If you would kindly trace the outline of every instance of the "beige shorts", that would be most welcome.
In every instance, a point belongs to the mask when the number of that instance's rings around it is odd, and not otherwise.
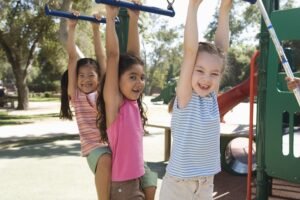
[[[144,194],[141,188],[141,184],[139,179],[135,179],[133,180],[118,182],[112,182],[111,187],[111,200],[144,200],[145,198]]]
[[[182,199],[189,200],[212,200],[213,198],[213,189],[214,185],[213,182],[214,176],[205,176],[189,178],[179,178],[171,176],[167,174],[166,174],[164,178],[163,179],[162,185],[160,193],[160,200],[184,200]]]

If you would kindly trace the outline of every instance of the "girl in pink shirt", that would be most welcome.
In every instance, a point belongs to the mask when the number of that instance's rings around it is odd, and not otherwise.
[[[142,94],[145,84],[145,76],[143,68],[143,63],[139,56],[138,17],[140,12],[129,10],[129,25],[127,53],[123,55],[119,55],[119,44],[115,29],[115,25],[114,20],[118,13],[119,8],[110,6],[106,6],[107,16],[106,34],[107,68],[104,86],[99,97],[98,103],[101,115],[98,121],[102,138],[107,140],[112,151],[112,175],[111,200],[123,200],[132,199],[139,200],[145,198],[140,188],[140,179],[144,174],[143,149],[143,145],[142,141],[143,135],[143,129],[146,119],[142,105]]]

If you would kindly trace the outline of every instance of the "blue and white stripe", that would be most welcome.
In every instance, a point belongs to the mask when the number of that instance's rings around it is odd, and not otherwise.
[[[219,112],[216,94],[212,93],[207,97],[201,97],[194,93],[193,94],[191,100],[185,108],[178,108],[177,99],[175,100],[171,123],[171,128],[173,139],[171,157],[167,169],[168,174],[176,177],[187,178],[198,176],[203,176],[214,175],[220,171],[220,121]]]

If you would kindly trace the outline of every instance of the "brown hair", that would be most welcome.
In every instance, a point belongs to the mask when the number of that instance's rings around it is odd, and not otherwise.
[[[226,64],[226,57],[224,51],[223,51],[219,48],[213,44],[212,43],[204,42],[199,42],[198,45],[198,54],[202,52],[207,52],[207,53],[219,56],[223,61],[222,69],[222,73],[224,72]]]

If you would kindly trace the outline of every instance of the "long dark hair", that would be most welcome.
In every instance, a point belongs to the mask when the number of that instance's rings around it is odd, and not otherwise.
[[[101,87],[99,87],[99,93],[97,101],[98,116],[97,117],[97,124],[100,130],[102,142],[108,142],[108,137],[106,129],[107,129],[106,122],[105,102],[104,101],[103,90],[105,82],[105,76],[102,80]],[[144,64],[142,60],[138,57],[134,55],[130,54],[121,54],[119,60],[119,72],[118,76],[119,78],[134,65],[137,64],[144,66]],[[143,127],[144,127],[147,121],[146,113],[145,112],[142,99],[143,95],[141,94],[139,98],[137,100],[138,105]]]
[[[61,78],[61,99],[60,97],[61,102],[59,118],[61,119],[65,119],[72,120],[73,116],[70,106],[69,101],[70,99],[68,93],[68,70],[66,70],[63,74]],[[87,65],[93,66],[94,69],[98,76],[98,77],[100,81],[101,75],[100,68],[98,62],[95,60],[91,58],[82,58],[77,61],[76,68],[76,75],[78,75],[79,69]]]
[[[60,111],[59,118],[61,119],[65,119],[72,120],[73,115],[71,110],[70,107],[69,103],[68,86],[68,70],[66,70],[63,74],[61,78],[61,94],[60,101],[61,99]]]

